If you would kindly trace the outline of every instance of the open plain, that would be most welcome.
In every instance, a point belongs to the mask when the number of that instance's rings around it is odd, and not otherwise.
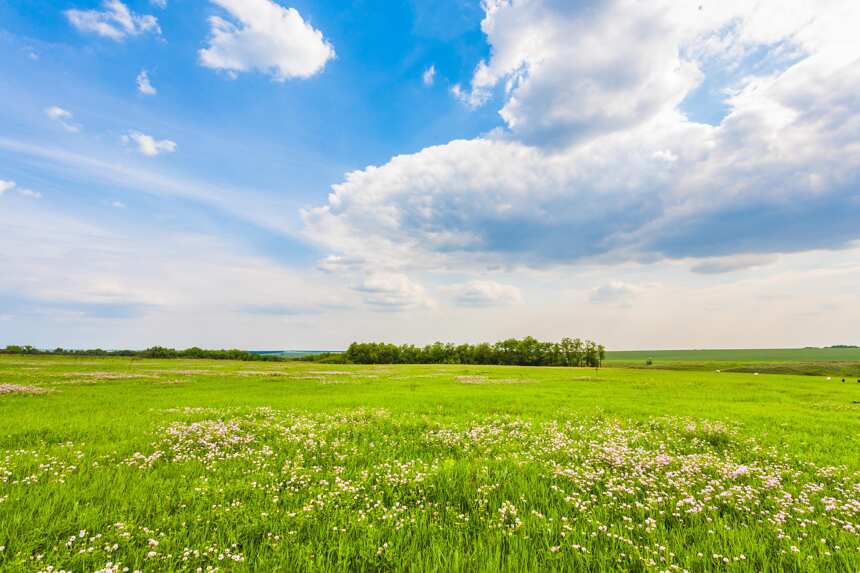
[[[2,356],[0,364],[0,571],[389,571],[581,570],[586,571],[858,571],[860,560],[860,384],[831,377],[685,370],[471,366],[456,365],[372,366],[184,360]]]

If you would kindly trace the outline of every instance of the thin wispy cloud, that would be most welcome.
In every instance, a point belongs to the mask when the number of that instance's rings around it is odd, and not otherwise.
[[[152,84],[146,70],[141,70],[137,76],[136,81],[137,88],[139,93],[146,95],[157,95],[157,90]]]
[[[6,180],[0,180],[0,195],[2,195],[8,191],[13,191],[23,197],[31,199],[42,199],[42,193],[17,185],[16,181]]]
[[[425,69],[422,75],[422,81],[425,86],[431,86],[434,84],[436,73],[436,69],[434,64]]]
[[[71,112],[58,106],[52,106],[45,109],[46,116],[60,125],[67,131],[73,133],[79,132],[81,130],[81,126],[74,122],[74,117]]]
[[[81,32],[90,33],[117,41],[123,40],[130,36],[135,36],[147,33],[161,34],[157,18],[151,15],[142,15],[134,13],[121,0],[105,0],[102,4],[102,10],[86,10],[72,9],[65,11],[65,15],[70,24]]]

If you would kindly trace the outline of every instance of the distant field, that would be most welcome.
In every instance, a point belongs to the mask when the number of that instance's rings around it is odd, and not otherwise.
[[[287,358],[297,358],[306,356],[310,356],[335,352],[340,352],[338,351],[316,350],[251,350],[250,353],[267,356],[279,356]]]
[[[697,361],[701,362],[720,361],[747,362],[778,362],[782,361],[797,362],[836,361],[860,361],[860,348],[799,348],[797,349],[715,349],[693,350],[662,350],[608,351],[606,355],[607,363],[634,361],[643,361],[650,359],[657,361]]]
[[[183,360],[0,356],[0,572],[188,571],[606,571],[859,571],[860,565],[860,385],[824,377],[652,369],[461,366],[371,366]]]
[[[788,374],[822,376],[830,376],[855,380],[860,379],[860,348],[804,348],[802,349],[743,349],[721,350],[673,350],[651,351],[613,351],[607,352],[605,364],[610,367],[642,368],[672,370],[691,370],[780,374]]]

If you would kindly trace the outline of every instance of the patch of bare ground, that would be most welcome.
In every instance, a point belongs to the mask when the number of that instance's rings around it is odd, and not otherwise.
[[[49,390],[41,387],[28,386],[13,384],[2,383],[0,386],[0,395],[20,393],[21,394],[43,394],[49,392]]]
[[[184,376],[203,375],[214,374],[214,372],[210,370],[197,369],[181,370],[171,370],[146,370],[145,372],[156,374],[175,375]]]
[[[107,372],[70,372],[63,375],[66,377],[77,377],[98,380],[111,380],[134,379],[156,379],[159,377],[151,374],[137,373]]]
[[[457,376],[456,378],[457,382],[464,384],[481,385],[504,384],[526,384],[535,383],[531,380],[510,378],[489,378],[485,376],[477,375],[471,376]]]
[[[291,372],[278,371],[274,370],[243,370],[235,372],[235,375],[245,377],[289,377],[291,378],[296,376],[296,374]]]
[[[326,375],[347,375],[352,376],[357,373],[349,371],[329,370],[313,370],[311,371],[306,371],[307,374]]]

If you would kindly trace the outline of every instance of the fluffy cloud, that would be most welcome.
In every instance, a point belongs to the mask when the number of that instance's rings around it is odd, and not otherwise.
[[[308,24],[295,8],[285,8],[271,0],[211,0],[229,13],[235,23],[218,16],[210,17],[210,30],[209,46],[199,51],[200,62],[203,66],[235,73],[257,70],[270,75],[278,81],[294,78],[306,78],[318,73],[335,54],[334,49],[321,32]]]
[[[487,14],[481,26],[493,48],[492,59],[480,63],[474,74],[468,100],[473,106],[486,102],[496,85],[503,81],[507,100],[500,114],[510,128],[520,139],[531,142],[574,141],[642,124],[663,111],[673,109],[702,78],[694,62],[681,58],[678,47],[682,31],[665,15],[666,6],[659,2],[640,3],[624,1],[571,3],[554,1],[521,1],[491,0],[486,3]]]
[[[73,122],[73,114],[67,110],[57,106],[52,106],[44,110],[46,115],[51,119],[57,122],[65,129],[70,132],[80,132],[81,126]]]
[[[396,311],[426,307],[432,307],[434,303],[427,295],[424,288],[403,274],[397,273],[375,272],[365,276],[361,282],[353,287],[355,291],[362,295],[365,303],[370,307],[376,310],[387,311]]]
[[[0,180],[0,196],[7,191],[13,189],[16,185],[15,181]]]
[[[336,255],[376,265],[409,265],[431,269],[560,264],[583,262],[750,256],[844,247],[860,237],[860,41],[851,24],[860,18],[860,4],[833,1],[821,6],[800,2],[646,3],[627,1],[571,3],[554,0],[487,1],[483,28],[492,46],[492,57],[478,66],[469,89],[460,88],[460,96],[476,105],[491,100],[498,88],[504,93],[500,113],[507,128],[480,139],[454,141],[348,174],[344,182],[334,186],[326,204],[304,212],[307,237]],[[699,123],[686,116],[683,103],[713,66],[729,71],[725,86],[727,114],[718,125]],[[700,273],[727,267],[724,263],[699,266]]]
[[[151,15],[142,15],[131,12],[127,6],[119,0],[105,0],[102,5],[104,10],[81,10],[73,9],[65,11],[65,16],[74,27],[83,32],[89,32],[118,41],[122,40],[129,36],[134,36],[149,32],[160,34],[160,29],[157,19]]]
[[[142,94],[147,95],[156,95],[158,90],[152,85],[146,70],[141,70],[136,79],[136,83],[138,91]]]
[[[133,143],[141,154],[151,157],[157,156],[161,153],[172,153],[176,151],[177,145],[173,140],[157,140],[152,136],[136,131],[131,131],[122,137],[124,143],[128,144]]]
[[[521,292],[517,287],[488,280],[476,280],[463,284],[453,285],[447,289],[453,296],[454,302],[460,306],[473,307],[482,307],[506,305],[520,302],[522,298]]]

